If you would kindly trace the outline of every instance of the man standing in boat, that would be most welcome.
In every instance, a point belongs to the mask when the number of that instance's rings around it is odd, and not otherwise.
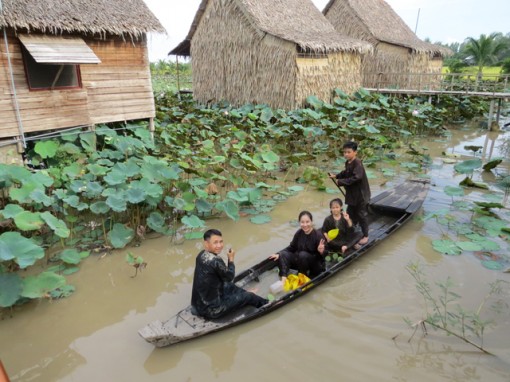
[[[219,255],[224,248],[224,244],[221,231],[214,229],[210,229],[204,233],[204,249],[197,255],[193,281],[191,304],[193,309],[193,313],[209,319],[214,319],[236,310],[246,305],[251,305],[257,308],[267,304],[268,300],[255,294],[238,287],[232,282],[235,275],[235,266],[234,264],[235,252],[230,248],[227,254],[228,262],[227,266]]]
[[[356,142],[348,141],[343,146],[343,154],[346,161],[344,170],[336,175],[330,173],[329,177],[333,179],[338,186],[342,186],[346,189],[345,202],[348,205],[347,212],[355,224],[359,224],[362,231],[363,236],[353,248],[358,249],[368,242],[368,205],[371,197],[371,193],[368,180],[362,161],[357,156],[358,146]]]

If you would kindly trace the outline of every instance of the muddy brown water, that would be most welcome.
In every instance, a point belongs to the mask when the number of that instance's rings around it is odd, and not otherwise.
[[[510,274],[484,268],[476,257],[469,253],[458,256],[443,256],[432,249],[431,240],[440,238],[441,230],[432,218],[426,221],[413,220],[373,250],[312,292],[277,311],[251,322],[218,333],[163,349],[156,349],[138,336],[137,330],[150,321],[166,318],[189,303],[195,255],[202,248],[199,240],[176,245],[166,237],[149,240],[129,251],[144,258],[149,266],[135,278],[122,250],[104,258],[92,256],[83,263],[79,272],[68,277],[68,282],[76,286],[76,293],[69,298],[55,301],[38,301],[16,309],[13,317],[0,321],[0,358],[13,381],[311,381],[510,381],[510,316],[508,308],[496,317],[494,325],[485,331],[484,345],[494,356],[485,355],[457,339],[431,329],[425,338],[419,331],[409,342],[413,332],[404,321],[404,316],[416,321],[424,317],[424,303],[405,267],[411,261],[420,261],[430,284],[445,281],[449,275],[457,284],[465,309],[475,310],[487,292],[489,283],[499,279],[510,281]],[[291,223],[302,209],[312,210],[318,228],[328,213],[328,202],[334,195],[307,190],[279,204],[271,214],[272,222],[262,225],[251,224],[245,217],[238,222],[223,219],[208,221],[208,226],[223,230],[226,245],[237,249],[236,268],[240,271],[287,245],[296,229]],[[423,208],[424,213],[447,207],[451,199],[442,192],[444,185],[456,185],[463,177],[454,174],[452,165],[443,164],[439,158],[442,151],[470,156],[463,148],[467,144],[483,146],[484,159],[506,155],[507,161],[498,171],[508,172],[508,132],[497,134],[474,130],[458,130],[448,140],[423,142],[435,159],[431,173],[433,185]],[[397,183],[407,173],[387,181],[382,178],[370,180],[374,194]],[[473,190],[468,197],[481,198],[483,191]],[[502,252],[509,253],[509,244],[501,240]]]

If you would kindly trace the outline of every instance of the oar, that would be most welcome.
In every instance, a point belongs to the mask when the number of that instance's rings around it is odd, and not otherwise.
[[[340,185],[339,186],[334,178],[330,178],[334,183],[340,191],[344,197],[345,198],[346,196],[343,190]],[[328,175],[330,175],[329,172]]]

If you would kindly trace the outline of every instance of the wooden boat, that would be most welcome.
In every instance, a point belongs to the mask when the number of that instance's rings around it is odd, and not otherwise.
[[[408,180],[392,189],[385,191],[371,199],[370,203],[369,224],[369,242],[357,250],[349,249],[344,256],[334,261],[330,259],[326,264],[326,270],[306,284],[292,291],[278,295],[272,301],[260,308],[246,307],[219,319],[211,320],[204,319],[191,313],[191,306],[186,307],[164,322],[158,321],[153,322],[139,330],[139,334],[147,341],[157,347],[162,347],[174,344],[228,328],[256,318],[281,307],[314,289],[326,280],[369,251],[376,245],[394,232],[412,217],[415,212],[420,209],[428,192],[429,184],[428,180]],[[279,279],[278,274],[277,262],[266,259],[237,275],[234,280],[237,285],[246,289],[257,289],[257,293],[265,297],[270,293],[270,286]],[[361,232],[358,237],[353,238],[353,245],[361,236]]]

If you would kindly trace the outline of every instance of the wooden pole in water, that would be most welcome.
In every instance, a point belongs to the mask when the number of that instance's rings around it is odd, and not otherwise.
[[[491,130],[491,124],[493,119],[494,111],[495,101],[496,100],[492,99],[490,105],[489,113],[488,118],[488,122],[487,129],[490,130]]]
[[[498,107],[496,117],[496,121],[498,125],[499,128],[499,126],[500,117],[502,105],[502,101],[501,97],[498,101]]]

